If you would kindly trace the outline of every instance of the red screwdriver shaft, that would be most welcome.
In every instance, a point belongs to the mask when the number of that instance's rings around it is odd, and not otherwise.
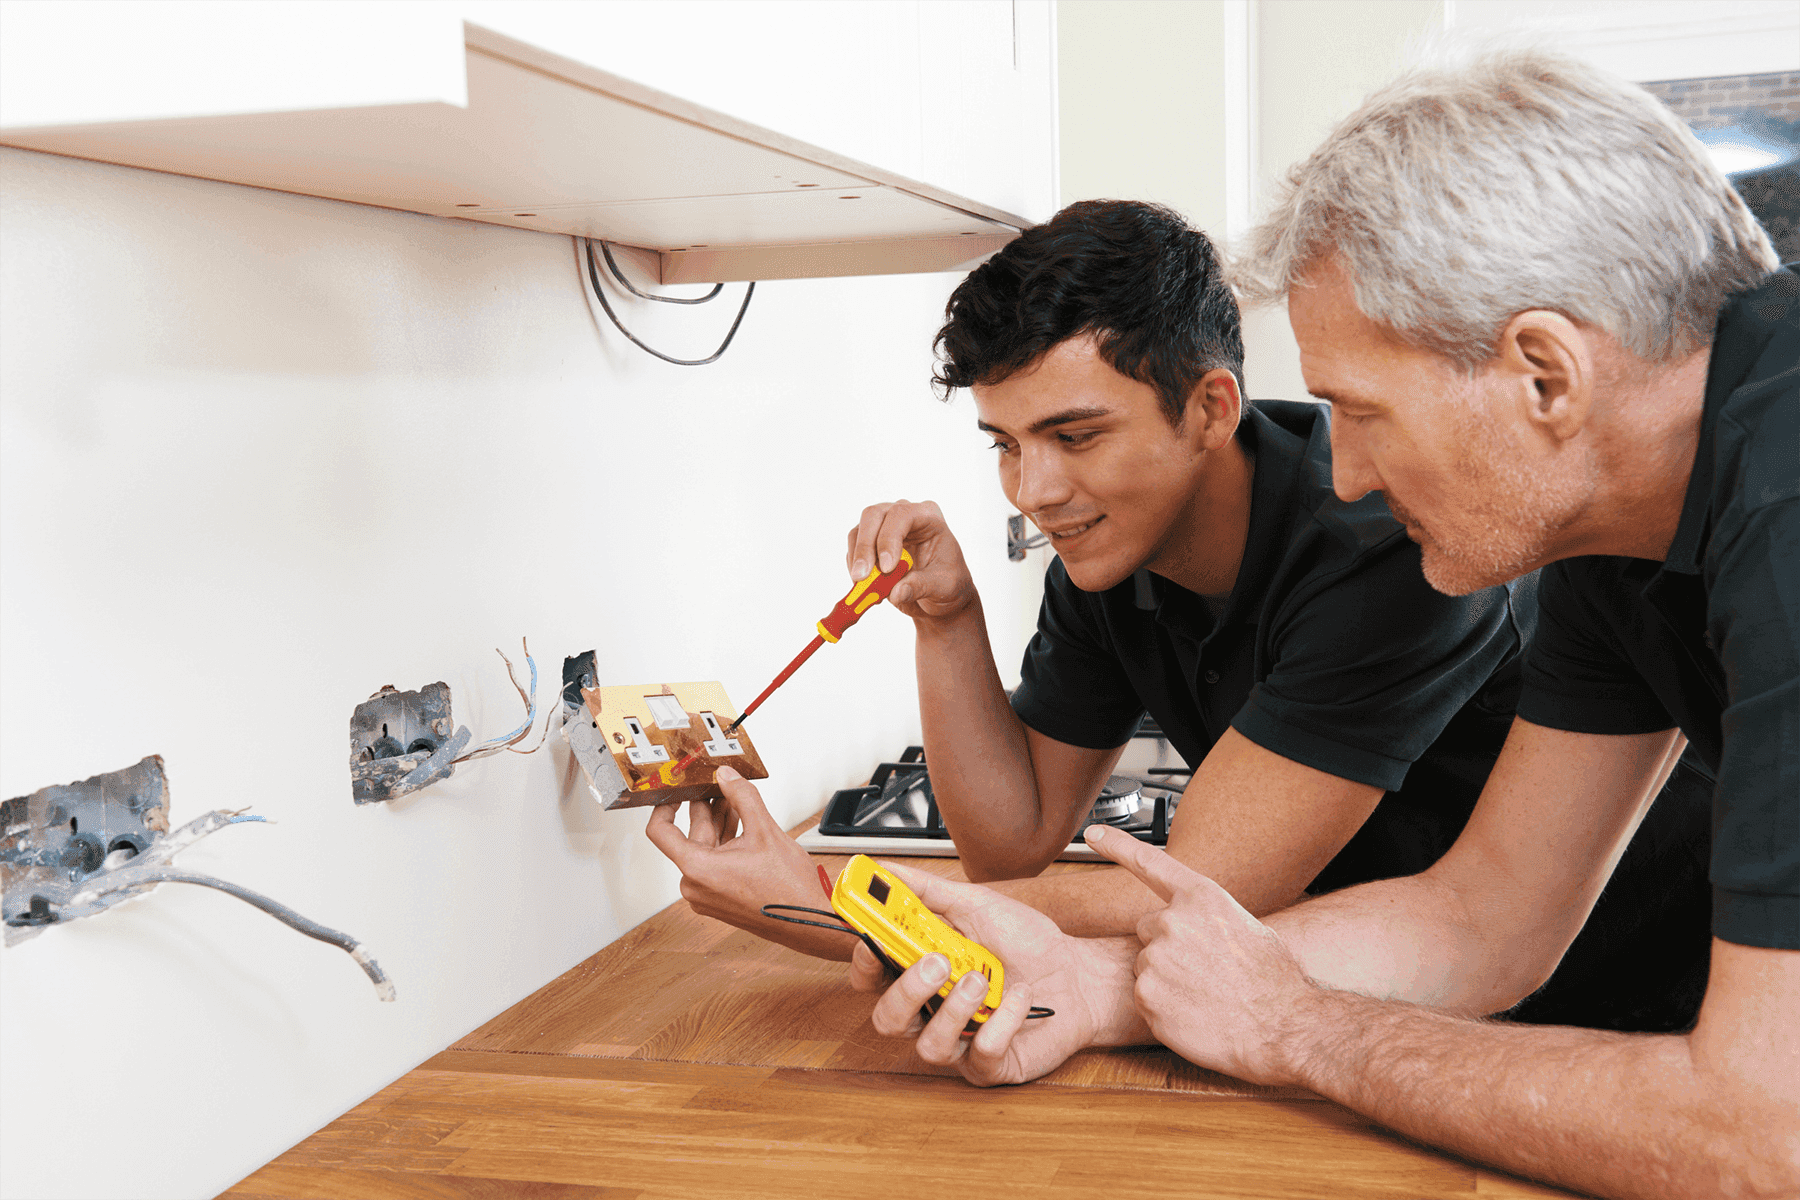
[[[871,608],[888,598],[896,583],[907,574],[914,564],[913,555],[903,549],[895,566],[889,571],[873,570],[853,587],[816,626],[818,634],[725,731],[727,737],[733,734],[746,719],[819,648],[828,641],[835,642]]]
[[[797,670],[824,642],[824,637],[815,638],[774,680],[723,732],[726,737],[732,736],[744,720],[771,694]],[[698,746],[685,755],[673,765],[671,774],[678,774],[704,757],[704,748]]]
[[[816,636],[771,683],[767,688],[750,703],[740,715],[726,730],[727,736],[735,732],[745,719],[753,712],[815,652],[826,642],[823,636]]]

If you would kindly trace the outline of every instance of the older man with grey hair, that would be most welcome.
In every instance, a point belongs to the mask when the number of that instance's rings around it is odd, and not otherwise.
[[[1647,93],[1566,58],[1515,50],[1456,69],[1418,70],[1374,95],[1298,168],[1241,262],[1241,289],[1250,301],[1286,298],[1309,390],[1332,406],[1333,487],[1345,500],[1379,489],[1420,547],[1428,581],[1458,594],[1542,567],[1540,618],[1515,725],[1464,833],[1446,856],[1423,874],[1347,888],[1256,921],[1215,884],[1156,849],[1096,826],[1089,838],[1168,901],[1128,939],[1074,939],[994,892],[907,872],[925,899],[1006,961],[1010,995],[973,1039],[958,1036],[978,1000],[957,989],[922,1029],[915,1016],[945,970],[927,958],[889,987],[874,1015],[884,1033],[917,1033],[919,1054],[985,1084],[1035,1078],[1081,1046],[1158,1039],[1197,1063],[1260,1083],[1303,1085],[1420,1139],[1511,1170],[1606,1196],[1800,1196],[1800,282],[1691,135]],[[1625,845],[1685,747],[1714,773],[1713,948],[1707,995],[1691,1032],[1652,1036],[1487,1022],[1545,980],[1581,927]],[[854,981],[879,987],[879,967],[860,950]],[[1023,1022],[1032,1004],[1054,1007],[1055,1019]]]

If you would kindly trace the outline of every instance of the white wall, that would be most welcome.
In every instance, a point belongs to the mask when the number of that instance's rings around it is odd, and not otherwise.
[[[1442,29],[1443,0],[1380,0],[1348,4],[1335,0],[1252,0],[1255,25],[1255,90],[1253,138],[1256,144],[1256,190],[1252,205],[1259,218],[1284,174],[1318,146],[1336,123],[1355,109],[1367,94],[1396,75],[1422,43]],[[1307,395],[1284,303],[1245,313],[1246,379],[1252,396],[1305,399]]]
[[[1215,0],[1060,0],[1057,11],[1061,203],[1100,198],[1147,200],[1168,205],[1211,234],[1222,235],[1227,216],[1226,147],[1227,128],[1225,4]]]
[[[1371,4],[1333,0],[1058,0],[1058,68],[1062,202],[1097,197],[1153,200],[1174,207],[1225,247],[1233,244],[1289,167],[1312,150],[1336,122],[1398,69],[1418,42],[1441,27],[1443,0],[1380,0]],[[1251,396],[1297,399],[1306,396],[1284,307],[1245,313],[1246,378]]]
[[[175,886],[0,953],[0,1194],[10,1197],[201,1195],[216,1192],[675,899],[675,871],[641,836],[645,811],[598,812],[561,744],[464,766],[453,780],[393,804],[357,809],[348,794],[347,723],[352,707],[381,685],[451,684],[457,718],[485,738],[517,723],[517,706],[494,651],[528,634],[551,702],[564,655],[596,646],[606,682],[720,679],[742,704],[808,639],[813,622],[845,588],[842,535],[865,503],[903,495],[943,503],[987,598],[1003,673],[1017,670],[1021,571],[1003,560],[1004,503],[967,401],[944,407],[929,394],[930,342],[954,276],[764,283],[724,361],[700,370],[662,365],[629,346],[590,308],[569,240],[5,150],[0,170],[0,795],[15,796],[164,755],[176,821],[246,804],[277,823],[223,830],[179,860],[267,893],[363,940],[398,984],[399,1003],[384,1006],[349,959],[220,894]],[[908,625],[879,611],[811,662],[748,726],[772,773],[763,793],[782,822],[794,823],[918,733]],[[706,310],[630,307],[627,320],[674,353],[708,349],[729,318],[724,303]]]

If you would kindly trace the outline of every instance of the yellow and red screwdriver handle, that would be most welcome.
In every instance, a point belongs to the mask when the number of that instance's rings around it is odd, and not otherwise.
[[[725,731],[728,736],[818,649],[827,642],[835,642],[870,609],[889,597],[893,588],[914,566],[911,553],[903,549],[893,569],[884,573],[878,567],[852,588],[816,626],[818,634]]]
[[[820,638],[828,642],[836,643],[848,628],[856,623],[866,611],[888,598],[893,588],[912,568],[914,561],[910,553],[903,549],[900,553],[900,559],[892,570],[884,573],[877,568],[852,588],[816,626]]]

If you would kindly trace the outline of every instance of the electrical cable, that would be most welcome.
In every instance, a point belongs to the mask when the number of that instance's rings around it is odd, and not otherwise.
[[[679,359],[663,353],[649,346],[625,328],[605,296],[600,280],[594,249],[595,239],[585,238],[588,274],[592,289],[601,306],[612,323],[629,341],[654,357],[675,365],[688,366],[707,365],[718,360],[730,345],[747,311],[756,286],[754,281],[749,282],[743,301],[727,333],[717,349],[709,357],[692,360]],[[673,298],[651,296],[647,299],[672,300]],[[627,285],[628,290],[637,295],[644,295]],[[695,303],[701,301],[691,300],[684,302]]]
[[[72,884],[41,885],[35,889],[34,900],[41,896],[49,903],[60,907],[85,896],[100,897],[112,892],[157,883],[185,883],[215,889],[248,903],[302,934],[347,951],[368,976],[383,999],[393,999],[393,986],[381,968],[356,939],[345,933],[323,926],[281,903],[245,887],[210,875],[150,864],[140,867],[122,866],[111,872],[88,877]]]
[[[843,922],[843,918],[834,913],[804,906],[776,904],[765,904],[761,910],[764,915],[783,922],[816,927],[855,934],[856,931]],[[781,916],[770,910],[778,910],[804,912],[828,917],[841,923],[836,925],[830,925],[823,922],[806,920],[798,918]]]
[[[866,937],[853,928],[837,913],[803,906],[780,904],[764,904],[761,909],[763,915],[783,922],[845,932],[863,939],[880,958],[887,959]],[[837,925],[830,925],[823,922],[784,916],[772,910],[803,912],[828,917],[841,923]],[[1055,1009],[1033,1005],[1028,1011],[1027,1019],[1040,1019],[1055,1015]]]
[[[700,297],[686,298],[654,294],[643,292],[630,283],[620,270],[611,252],[610,244],[601,238],[600,242],[602,254],[610,273],[618,284],[634,297],[657,302],[687,305],[695,305],[704,304],[714,299],[722,292],[723,283],[716,283],[711,291]]]

